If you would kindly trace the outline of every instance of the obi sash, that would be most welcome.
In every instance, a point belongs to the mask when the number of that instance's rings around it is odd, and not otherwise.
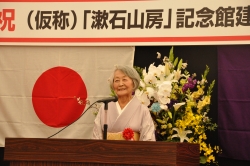
[[[107,140],[125,140],[125,138],[123,136],[122,132],[113,133],[109,132],[107,134]],[[135,141],[139,141],[140,135],[138,132],[134,132],[133,140]]]

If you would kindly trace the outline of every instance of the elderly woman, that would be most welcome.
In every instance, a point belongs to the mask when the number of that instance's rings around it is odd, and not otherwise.
[[[107,139],[114,140],[124,140],[126,137],[123,136],[124,132],[129,130],[133,136],[132,140],[147,141],[155,141],[155,135],[154,130],[155,132],[154,124],[150,114],[149,109],[138,100],[136,96],[132,96],[138,87],[140,82],[140,76],[134,68],[126,66],[116,66],[116,67],[109,81],[111,87],[114,91],[118,99],[118,102],[112,102],[108,103],[107,120],[108,129],[107,130]],[[104,115],[105,117],[104,104],[99,110],[97,117],[96,115],[95,123],[93,131],[93,139],[102,139],[103,137]]]

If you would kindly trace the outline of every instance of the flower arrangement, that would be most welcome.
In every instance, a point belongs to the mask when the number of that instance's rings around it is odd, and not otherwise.
[[[186,70],[187,66],[187,63],[183,63],[183,59],[176,58],[175,59],[172,46],[168,57],[164,57],[161,64],[156,67],[153,62],[149,67],[148,70],[137,67],[135,67],[141,77],[141,81],[139,89],[134,93],[141,101],[141,102],[149,107],[152,117],[155,123],[157,140],[164,141],[199,143],[200,145],[200,163],[205,164],[213,163],[218,164],[215,159],[215,154],[221,152],[220,148],[217,146],[212,147],[210,144],[206,143],[207,138],[206,133],[207,130],[214,131],[218,125],[212,122],[211,118],[208,117],[211,95],[215,82],[215,80],[209,84],[206,78],[209,72],[209,68],[207,65],[200,81],[196,79],[196,74],[191,74]],[[158,54],[157,58],[161,60],[161,53],[156,53]]]
[[[123,132],[122,133],[124,139],[127,140],[134,140],[133,137],[134,137],[134,133],[132,129],[130,128],[125,128]]]

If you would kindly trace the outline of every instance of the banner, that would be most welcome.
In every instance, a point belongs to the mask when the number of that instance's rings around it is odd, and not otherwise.
[[[97,47],[59,47],[29,47],[21,46],[17,47],[13,46],[0,46],[0,117],[0,146],[4,146],[4,141],[6,137],[39,138],[47,138],[54,134],[68,125],[71,125],[52,138],[63,138],[86,139],[91,138],[95,115],[96,108],[92,108],[87,111],[86,110],[90,105],[85,102],[89,101],[91,105],[98,100],[106,97],[110,97],[110,89],[108,80],[116,64],[124,64],[133,66],[134,51],[134,47]],[[83,112],[84,114],[80,117]]]
[[[182,0],[177,1],[167,0],[51,0],[2,0],[0,3],[0,45],[58,45],[85,46],[120,46],[143,45],[202,45],[243,44],[250,44],[250,20],[249,16],[250,4],[250,0],[222,0],[218,1],[214,0],[188,0],[190,1]]]

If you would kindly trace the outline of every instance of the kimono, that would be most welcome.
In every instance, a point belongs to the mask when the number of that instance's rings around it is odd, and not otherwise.
[[[108,104],[107,117],[107,122],[106,122],[108,126],[107,131],[109,133],[113,133],[122,132],[126,128],[131,128],[134,132],[138,132],[140,134],[139,141],[155,141],[155,129],[153,121],[149,111],[148,107],[142,104],[141,103],[135,95],[130,102],[127,105],[120,115],[119,115],[116,104],[115,102],[109,102]],[[103,139],[103,133],[104,119],[105,113],[104,106],[103,104],[100,108],[95,120],[94,124],[93,135],[93,139]]]

